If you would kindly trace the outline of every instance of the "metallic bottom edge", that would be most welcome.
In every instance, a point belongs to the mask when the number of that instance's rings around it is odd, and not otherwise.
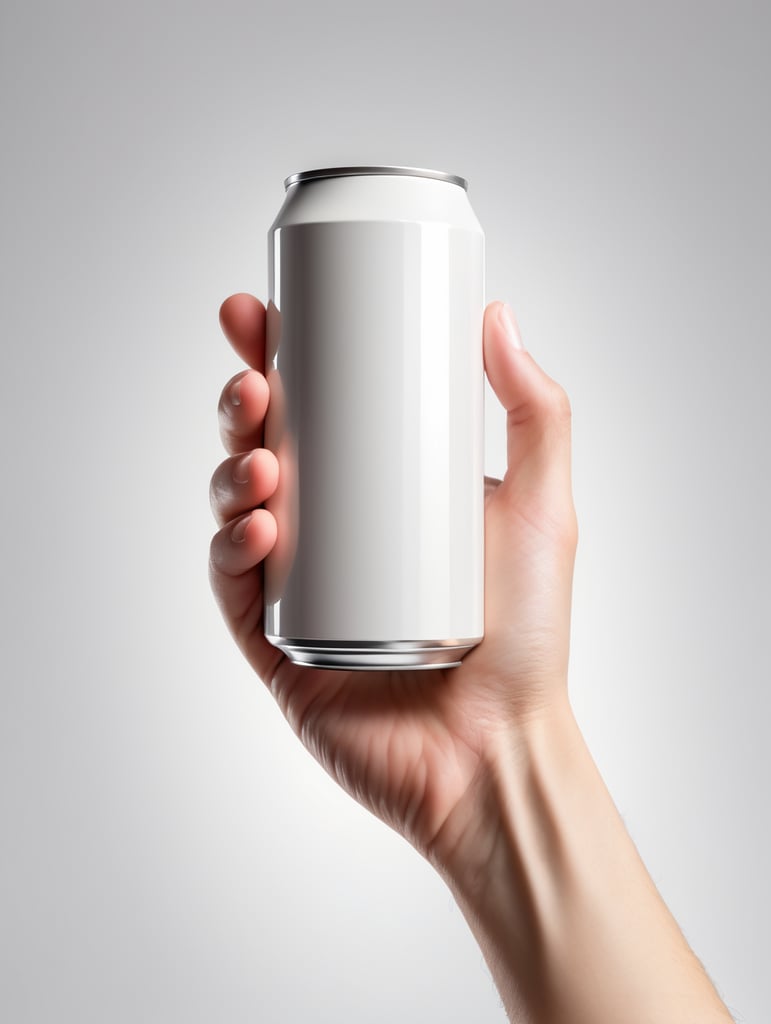
[[[268,640],[282,651],[296,664],[328,669],[363,670],[381,669],[394,670],[409,670],[458,667],[463,656],[481,641],[482,637],[477,638],[419,642],[405,641],[384,642],[380,641],[368,642],[307,640],[274,636],[267,636]]]

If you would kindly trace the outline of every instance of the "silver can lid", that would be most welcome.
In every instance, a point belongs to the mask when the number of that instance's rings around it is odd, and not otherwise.
[[[323,168],[293,173],[284,180],[285,190],[292,185],[311,180],[334,177],[369,175],[392,175],[413,176],[431,178],[460,186],[467,191],[469,186],[467,180],[459,176],[431,169],[396,166],[371,166],[356,166]]]

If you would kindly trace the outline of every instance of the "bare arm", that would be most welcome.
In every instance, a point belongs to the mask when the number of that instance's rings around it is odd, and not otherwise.
[[[490,746],[486,762],[465,802],[459,804],[443,827],[433,851],[433,860],[449,885],[481,947],[512,1021],[544,1024],[618,1022],[625,1024],[709,1024],[733,1020],[652,882],[600,776],[566,700],[533,717],[516,731],[504,729]]]

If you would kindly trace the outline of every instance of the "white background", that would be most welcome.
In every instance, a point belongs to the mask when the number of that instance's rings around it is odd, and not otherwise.
[[[528,348],[570,394],[574,411],[574,484],[581,531],[575,585],[571,691],[581,726],[653,878],[739,1021],[762,1020],[768,1003],[769,833],[769,397],[769,18],[760,4],[493,4],[6,3],[0,9],[2,429],[2,671],[0,717],[0,1017],[10,1022],[423,1022],[502,1022],[505,1017],[482,957],[443,884],[406,843],[344,796],[305,752],[226,634],[207,586],[208,478],[221,457],[215,412],[220,387],[240,366],[218,331],[218,304],[232,291],[267,292],[267,235],[291,171],[336,164],[381,163],[434,167],[469,178],[471,202],[487,234],[487,295],[513,304]],[[505,456],[503,413],[487,390],[487,472],[501,475]]]

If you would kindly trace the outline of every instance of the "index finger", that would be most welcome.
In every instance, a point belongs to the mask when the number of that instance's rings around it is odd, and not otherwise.
[[[225,299],[220,308],[219,315],[220,324],[226,337],[238,355],[251,367],[264,373],[265,361],[266,310],[262,302],[253,295],[246,293],[237,293]]]

